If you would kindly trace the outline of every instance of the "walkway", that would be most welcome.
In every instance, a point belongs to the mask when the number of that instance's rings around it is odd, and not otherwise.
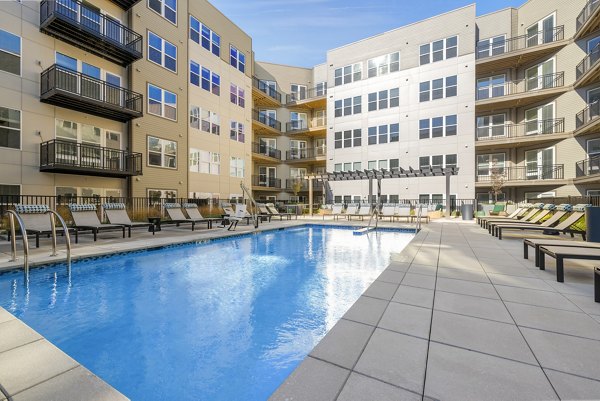
[[[549,264],[546,271],[539,271],[530,260],[523,259],[522,239],[497,240],[477,225],[448,221],[429,224],[401,253],[394,256],[390,265],[274,394],[270,400],[379,400],[517,400],[600,399],[600,304],[593,302],[592,263],[566,264],[565,283],[556,283],[554,264]]]

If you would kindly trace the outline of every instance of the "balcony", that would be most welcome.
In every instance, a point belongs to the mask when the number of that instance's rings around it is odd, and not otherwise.
[[[304,120],[297,120],[291,121],[286,123],[286,133],[291,134],[304,134],[318,136],[325,136],[326,132],[326,124],[324,119],[320,118],[319,119],[315,118],[308,122]]]
[[[281,122],[271,117],[267,114],[265,112],[254,109],[252,111],[253,125],[253,129],[255,134],[266,135],[273,135],[278,136],[282,135],[281,129],[282,125]]]
[[[595,181],[600,181],[600,155],[596,155],[587,159],[580,161],[576,163],[576,177],[575,181],[578,183],[583,183]]]
[[[593,133],[600,130],[600,119],[597,117],[600,117],[600,101],[595,101],[587,106],[586,108],[576,114],[576,128],[574,132],[574,136]]]
[[[142,174],[142,154],[128,152],[121,150],[61,140],[51,140],[40,144],[40,171],[42,172],[96,176],[104,177],[125,178]]]
[[[101,14],[95,9],[74,0],[45,0],[40,3],[40,31],[122,66],[126,66],[143,57],[143,41],[142,36],[121,24],[116,20]]]
[[[555,165],[550,165],[534,167],[530,167],[520,166],[499,168],[499,173],[487,175],[476,175],[476,187],[486,187],[491,186],[494,181],[502,181],[504,186],[521,186],[544,185],[562,185],[564,177],[564,164],[557,164]]]
[[[564,86],[564,72],[548,74],[522,79],[517,81],[506,81],[502,80],[492,81],[490,85],[477,87],[476,100],[476,112],[488,111],[512,107],[523,107],[563,93],[569,89]]]
[[[576,67],[576,80],[574,84],[576,88],[585,86],[592,83],[597,81],[600,77],[600,46],[596,46]]]
[[[281,183],[281,179],[276,178],[272,177],[268,177],[264,175],[252,175],[252,185],[254,189],[263,190],[282,190]]]
[[[290,178],[286,180],[286,189],[292,191],[295,189],[299,189],[298,193],[299,192],[308,192],[308,179],[304,178]],[[323,191],[323,182],[321,181],[313,180],[313,191]],[[298,181],[300,184],[299,188],[294,188],[294,185],[297,185]]]
[[[326,104],[327,86],[323,87],[317,88],[312,88],[306,91],[302,91],[299,93],[286,94],[286,106],[291,107],[316,108],[325,108]]]
[[[597,0],[588,0],[582,11],[579,14],[576,19],[576,32],[573,40],[577,40],[586,36],[599,29],[600,29],[600,2]]]
[[[252,143],[252,148],[253,158],[258,159],[264,162],[280,163],[282,158],[281,151],[268,145],[264,143],[256,143]]]
[[[476,127],[476,145],[478,148],[489,147],[497,147],[500,145],[503,147],[515,147],[559,139],[564,138],[564,118],[557,118],[559,119],[535,120],[519,124],[509,124],[492,126]]]
[[[130,90],[112,85],[106,82],[59,66],[55,64],[41,73],[41,86],[40,101],[46,103],[122,122],[126,122],[143,115],[143,96]]]
[[[128,10],[140,1],[141,0],[110,0],[114,3],[121,7],[122,9],[127,10]]]
[[[533,34],[528,34],[515,37],[490,43],[479,43],[476,47],[476,68],[478,74],[490,73],[494,71],[501,71],[510,68],[515,68],[527,64],[551,54],[561,47],[565,46],[569,42],[564,40],[564,26],[559,26],[549,30],[540,31]]]
[[[252,80],[253,84],[253,96],[255,104],[276,108],[281,107],[282,103],[282,96],[280,92],[273,88],[265,84],[265,82],[255,77],[254,76]]]
[[[286,152],[286,162],[291,163],[300,162],[298,163],[306,162],[321,161],[325,161],[326,158],[327,148],[326,146],[319,146],[321,147],[306,149],[308,148],[294,148]]]

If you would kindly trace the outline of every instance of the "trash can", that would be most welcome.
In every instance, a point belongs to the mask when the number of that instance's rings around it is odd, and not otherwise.
[[[461,212],[462,220],[473,220],[474,214],[473,204],[462,203],[461,208]]]
[[[588,242],[600,242],[600,207],[585,207],[585,213],[586,233]]]

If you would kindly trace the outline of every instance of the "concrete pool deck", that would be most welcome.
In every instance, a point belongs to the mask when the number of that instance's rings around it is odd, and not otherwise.
[[[547,263],[546,271],[537,270],[531,261],[522,259],[522,240],[509,238],[499,241],[475,224],[454,220],[438,220],[426,225],[403,251],[393,255],[391,263],[276,392],[272,395],[271,400],[384,400],[441,399],[445,400],[520,399],[600,399],[600,305],[593,301],[592,262],[566,263],[564,283],[556,283],[554,264]],[[122,400],[126,398],[53,346],[0,307],[0,385],[18,400]],[[102,233],[95,244],[89,235],[80,235],[80,243],[73,248],[73,258],[89,257],[252,232],[252,227],[240,224],[237,231],[214,230],[167,227],[155,236],[140,229],[133,231],[132,238],[123,240],[119,232]],[[59,257],[49,257],[50,239],[41,239],[41,249],[32,250],[30,261],[35,265],[64,260],[64,247],[59,236]],[[348,225],[347,221],[302,218],[297,220],[261,224],[260,231],[308,224]],[[10,249],[8,241],[0,243],[0,270],[14,268],[15,262],[9,263]],[[48,354],[13,352],[43,342]],[[57,370],[38,375],[31,366],[44,371],[55,365]],[[385,222],[384,227],[415,226]],[[17,379],[19,386],[8,385]],[[8,395],[0,393],[0,401]]]

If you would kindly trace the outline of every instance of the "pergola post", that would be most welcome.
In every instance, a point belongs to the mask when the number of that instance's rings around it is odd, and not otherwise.
[[[313,177],[308,177],[308,183],[309,203],[309,214],[312,218],[313,214]]]
[[[369,194],[368,201],[369,203],[372,202],[373,192],[373,178],[371,177],[369,177]]]
[[[378,177],[377,180],[377,186],[378,186],[377,190],[377,194],[376,205],[379,205],[381,200],[381,191],[382,181],[382,177]]]
[[[448,174],[445,175],[446,183],[446,217],[450,216],[451,212],[450,207],[450,200],[451,202],[450,195],[450,177],[452,177]]]

